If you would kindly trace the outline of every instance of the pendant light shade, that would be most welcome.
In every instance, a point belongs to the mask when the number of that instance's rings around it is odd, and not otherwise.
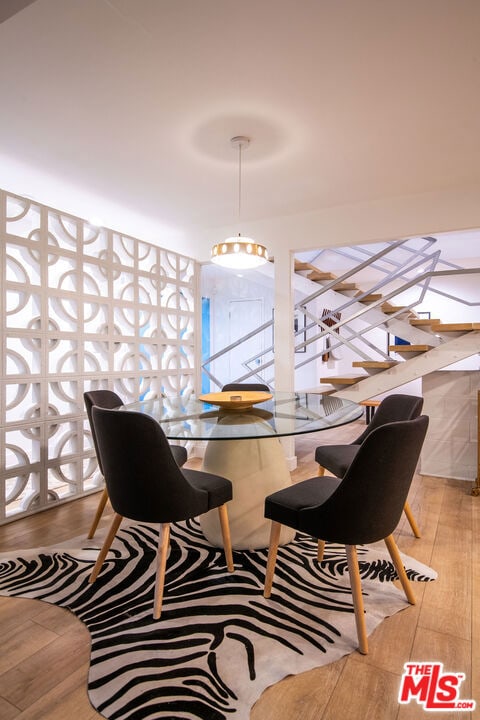
[[[264,246],[254,242],[251,238],[239,236],[228,238],[224,241],[213,246],[212,251],[212,262],[222,266],[237,269],[251,269],[259,266],[268,260],[268,252]]]
[[[257,267],[268,261],[268,253],[266,247],[250,238],[241,236],[239,232],[238,237],[230,237],[212,247],[211,256],[212,262],[221,266],[234,269],[252,269]],[[251,138],[244,136],[237,136],[231,139],[231,144],[239,149],[238,193],[238,219],[240,223],[241,205],[241,167],[242,147],[248,147]]]

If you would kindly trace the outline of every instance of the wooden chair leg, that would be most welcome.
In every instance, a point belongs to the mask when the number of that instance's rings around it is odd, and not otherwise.
[[[322,562],[324,554],[325,546],[325,541],[318,539],[317,552],[317,558],[318,562]]]
[[[232,550],[230,531],[228,516],[227,505],[225,504],[218,508],[220,522],[227,568],[228,572],[233,572],[234,568]]]
[[[96,562],[89,579],[89,583],[93,583],[97,577],[103,565],[104,561],[117,532],[123,518],[124,517],[115,512],[109,531],[101,549]]]
[[[320,477],[324,476],[325,472],[325,468],[320,465],[319,464],[318,471],[318,476]]]
[[[353,545],[346,545],[347,560],[354,607],[357,633],[359,644],[359,652],[362,654],[368,654],[368,643],[365,620],[363,599],[358,561],[356,547]]]
[[[410,507],[408,501],[406,501],[404,507],[404,511],[413,533],[416,538],[421,538],[421,534]]]
[[[108,492],[106,488],[102,492],[94,518],[88,534],[87,539],[93,538],[102,515],[106,504],[108,500]]]
[[[386,545],[398,575],[408,601],[412,605],[416,604],[416,599],[405,571],[403,563],[392,534],[384,539]]]
[[[264,590],[264,598],[270,598],[272,587],[277,555],[281,529],[281,524],[273,520],[271,524],[270,540],[268,556]]]
[[[166,564],[170,539],[170,523],[163,523],[160,527],[161,536],[159,539],[159,543],[157,553],[157,567],[155,587],[154,607],[154,611],[153,615],[154,619],[159,619],[161,615],[164,588]]]

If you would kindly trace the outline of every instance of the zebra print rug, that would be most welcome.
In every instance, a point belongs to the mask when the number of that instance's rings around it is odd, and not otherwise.
[[[294,542],[280,548],[272,596],[268,601],[262,596],[267,550],[234,552],[235,573],[226,573],[223,552],[211,547],[205,540],[196,521],[177,524],[173,530],[161,621],[152,620],[153,588],[158,530],[142,523],[122,526],[98,580],[92,585],[86,583],[103,538],[83,542],[73,541],[62,547],[22,551],[22,557],[0,559],[0,594],[35,598],[70,609],[89,629],[92,643],[88,693],[94,708],[109,720],[248,720],[251,707],[264,689],[290,674],[296,674],[333,661],[357,648],[357,640],[345,553],[341,546],[327,545],[324,562],[316,562],[316,545],[309,537],[298,535]],[[358,548],[369,633],[386,617],[408,606],[403,595],[392,583],[396,573],[385,551],[376,546]],[[411,580],[427,581],[437,577],[431,569],[404,555],[404,562]]]

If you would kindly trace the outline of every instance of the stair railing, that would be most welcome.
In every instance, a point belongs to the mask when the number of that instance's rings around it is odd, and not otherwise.
[[[371,259],[370,267],[384,273],[389,272],[380,264],[374,260],[375,253],[362,245],[358,245],[347,249],[339,248],[328,248],[324,249],[310,262],[314,264],[320,259],[322,255],[331,252],[351,260],[356,264],[362,260],[357,255],[365,255]],[[416,257],[421,257],[428,258],[430,255],[425,252],[438,240],[429,236],[420,239],[425,240],[425,244],[420,248],[415,248],[409,247],[408,240],[401,246],[402,251],[408,252]],[[382,259],[385,264],[391,265],[395,268],[399,268],[406,264],[396,260],[393,254],[387,254]]]
[[[359,318],[367,312],[373,309],[404,292],[412,287],[419,285],[425,280],[431,281],[432,278],[437,277],[457,275],[476,274],[480,273],[480,268],[462,268],[458,270],[438,271],[428,271],[411,280],[400,287],[386,295],[350,316],[345,322],[354,320]],[[388,316],[390,320],[410,309],[423,301],[428,285],[425,285],[418,300],[402,308]],[[468,306],[479,306],[480,302],[472,302],[453,296],[448,296],[457,301]],[[377,322],[372,324],[362,332],[366,332],[381,325],[385,325],[385,319],[381,319]],[[339,321],[330,327],[328,331],[334,331],[346,324],[342,321]],[[308,339],[312,342],[319,339],[325,335],[324,331]],[[301,343],[300,347],[306,343]]]
[[[421,285],[423,281],[430,281],[436,277],[475,274],[480,273],[480,268],[462,268],[454,270],[438,271],[428,271],[417,277],[405,283],[399,288],[355,313],[347,319],[339,321],[328,327],[318,318],[315,324],[324,327],[323,331],[296,345],[296,349],[309,345],[330,333],[334,336],[334,341],[330,348],[331,351],[343,345],[349,346],[355,353],[360,354],[358,347],[352,346],[349,339],[333,334],[337,328],[344,327],[353,320],[358,319],[376,307],[417,285]],[[426,282],[419,298],[408,305],[404,306],[397,311],[370,324],[359,332],[353,334],[365,342],[362,334],[381,326],[385,326],[386,322],[402,314],[422,302],[429,286]],[[296,369],[320,357],[324,352],[320,352],[295,365]],[[456,301],[469,306],[479,306],[480,302],[473,302],[454,296],[449,296]],[[259,373],[273,365],[273,360],[256,367],[255,372]],[[248,378],[254,372],[249,368],[250,372],[243,376],[242,380]],[[251,362],[261,357],[263,353],[248,359]],[[333,317],[333,316],[333,312],[324,318]],[[266,352],[274,350],[271,346]],[[302,327],[301,334],[306,330]],[[388,355],[381,353],[387,359]],[[370,359],[367,355],[363,359]],[[313,322],[310,327],[314,326]],[[379,352],[378,348],[374,349]],[[270,379],[267,384],[271,383]]]
[[[358,319],[375,309],[414,286],[421,286],[420,297],[408,305],[397,310],[388,317],[392,319],[404,313],[406,309],[409,309],[422,302],[431,278],[431,274],[437,263],[440,252],[439,250],[431,256],[431,270],[410,280],[387,294],[358,310],[343,320],[339,320],[333,325],[327,326],[327,330],[323,330],[297,346],[298,349],[329,334],[333,334],[336,330],[353,321]],[[364,298],[383,288],[390,283],[400,279],[400,275],[406,273],[403,267],[401,271],[389,273],[388,278],[384,278],[367,291],[348,299],[346,302],[336,307],[334,311],[324,316],[324,320],[330,318],[335,319],[335,313],[342,313],[351,306],[360,302]],[[369,330],[384,324],[386,319],[382,318],[376,324],[368,323],[368,328],[363,328],[361,333],[353,333],[356,338]],[[426,263],[423,258],[409,266],[409,272]],[[312,317],[311,323],[304,329],[309,330],[320,324],[318,319]],[[301,311],[301,308],[311,296],[296,304],[295,309]],[[336,346],[349,343],[345,337]],[[358,348],[351,348],[357,352]],[[336,279],[336,283],[341,281]]]
[[[421,250],[409,248],[407,240],[394,241],[377,253],[371,253],[361,247],[361,251],[369,255],[368,259],[336,278],[324,284],[317,290],[295,304],[295,310],[305,315],[307,324],[295,333],[295,338],[316,327],[322,328],[320,332],[295,345],[296,351],[308,346],[325,336],[331,335],[333,339],[330,350],[346,345],[366,360],[371,358],[351,341],[359,341],[385,358],[390,357],[371,343],[363,335],[369,331],[386,324],[422,302],[427,290],[444,296],[471,306],[480,304],[460,299],[431,286],[431,279],[435,277],[479,272],[477,268],[465,269],[440,260],[440,250],[430,255],[424,252],[425,248],[435,242],[435,238],[423,238],[428,242]],[[383,259],[398,268],[398,263],[387,257],[399,247],[421,258],[406,268],[408,273],[429,261],[430,269],[410,280],[406,274],[405,264],[401,265],[398,271],[392,270],[371,288],[351,298],[320,319],[308,310],[307,306],[340,283],[349,279],[366,267],[378,267],[377,262]],[[411,303],[390,314],[386,317],[382,314],[376,322],[369,321],[368,326],[356,331],[350,326],[350,322],[363,318],[363,316],[414,286],[421,287],[420,296]],[[202,369],[214,384],[221,388],[222,382],[207,368],[211,363],[256,335],[266,331],[273,326],[273,319],[264,323],[254,330],[209,357],[202,365]],[[273,344],[241,363],[247,372],[236,380],[240,382],[253,378],[266,382],[260,374],[273,365],[273,358],[258,365],[259,359],[275,351]],[[336,311],[344,314],[347,309],[369,295],[395,281],[404,280],[408,280],[382,297],[332,325],[328,325],[323,321],[334,318]],[[295,364],[296,370],[321,356],[322,351]],[[454,268],[453,270],[435,271],[435,267],[439,261]],[[340,328],[349,333],[348,337],[339,336],[336,330]],[[255,368],[249,367],[252,362],[257,363]],[[336,249],[328,248],[336,252],[344,253]]]

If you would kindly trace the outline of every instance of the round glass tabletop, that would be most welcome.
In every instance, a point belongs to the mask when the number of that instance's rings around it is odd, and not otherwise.
[[[319,431],[346,424],[357,419],[362,415],[363,407],[351,401],[323,394],[273,392],[271,398],[246,410],[235,410],[223,409],[203,401],[191,394],[177,397],[165,397],[134,402],[120,407],[120,411],[134,411],[147,414],[155,418],[160,424],[167,438],[173,440],[224,440],[287,436]]]

